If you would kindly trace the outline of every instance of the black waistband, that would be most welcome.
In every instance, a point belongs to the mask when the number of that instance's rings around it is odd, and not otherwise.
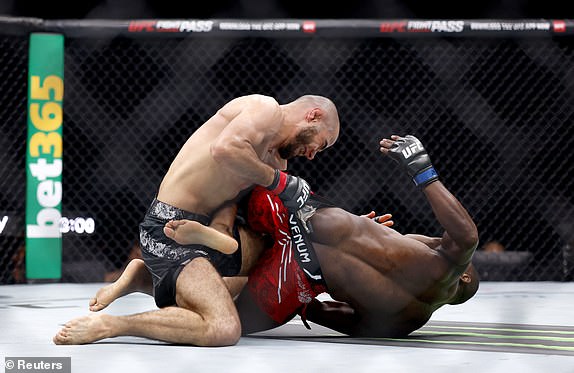
[[[148,209],[148,215],[164,220],[177,220],[186,219],[200,222],[204,225],[210,225],[211,219],[209,216],[190,212],[181,209],[168,204],[164,202],[158,200],[154,198]]]

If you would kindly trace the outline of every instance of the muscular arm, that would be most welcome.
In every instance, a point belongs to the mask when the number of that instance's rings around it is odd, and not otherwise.
[[[308,305],[305,314],[306,319],[317,324],[334,330],[347,335],[353,335],[355,331],[360,319],[353,308],[346,303],[334,301],[320,301],[315,298]]]
[[[235,115],[211,146],[211,154],[218,163],[229,171],[241,176],[255,184],[267,186],[273,182],[274,174],[274,168],[264,163],[261,158],[270,146],[271,140],[279,130],[282,122],[281,112],[275,100],[262,96],[257,96],[242,104],[240,109],[234,108],[234,110],[240,110],[238,114],[226,112],[225,107],[217,114],[222,116]]]
[[[448,190],[440,181],[436,181],[423,188],[423,191],[429,202],[433,210],[435,216],[445,230],[442,237],[440,250],[442,250],[451,261],[458,265],[466,264],[470,261],[475,250],[478,244],[478,232],[475,224],[465,208],[461,204]]]
[[[415,234],[406,234],[405,236],[412,239],[416,240],[428,246],[429,247],[434,249],[441,245],[442,239],[441,237],[431,237],[423,235]]]
[[[441,240],[441,245],[436,249],[443,253],[453,264],[458,265],[468,264],[478,243],[478,234],[476,226],[466,210],[461,204],[438,179],[438,175],[432,165],[429,157],[421,142],[415,137],[410,135],[403,137],[394,135],[389,139],[382,139],[380,151],[398,163],[410,175],[417,186],[422,189],[433,210],[435,216],[445,231]]]

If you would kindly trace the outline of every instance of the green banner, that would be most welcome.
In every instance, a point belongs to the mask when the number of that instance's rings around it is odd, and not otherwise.
[[[61,279],[62,245],[60,227],[62,192],[62,157],[63,145],[62,136],[64,83],[63,85],[64,62],[64,36],[57,34],[35,33],[30,35],[28,82],[28,130],[26,160],[27,180],[26,205],[26,274],[28,279]]]

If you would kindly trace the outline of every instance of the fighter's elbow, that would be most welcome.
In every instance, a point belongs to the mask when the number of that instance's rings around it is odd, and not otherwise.
[[[475,224],[473,223],[468,229],[468,231],[466,235],[466,243],[470,248],[474,249],[478,246],[479,240],[479,235],[478,230]]]
[[[441,241],[441,246],[448,258],[458,265],[467,263],[472,257],[478,245],[479,239],[476,227],[472,228],[473,227],[464,228],[460,227],[456,232],[445,232]]]
[[[458,246],[466,252],[470,252],[474,251],[477,247],[479,242],[479,238],[478,231],[475,225],[473,223],[472,227],[468,227],[457,239]]]

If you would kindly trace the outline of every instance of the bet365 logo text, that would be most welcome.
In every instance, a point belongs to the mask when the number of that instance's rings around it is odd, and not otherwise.
[[[40,208],[36,215],[36,224],[27,224],[27,237],[60,237],[59,222],[62,214],[58,208],[62,199],[62,187],[61,183],[63,142],[60,129],[63,119],[62,103],[64,91],[63,79],[58,76],[50,75],[42,79],[38,76],[31,76],[30,85],[30,97],[33,102],[29,105],[29,117],[35,131],[30,136],[28,149],[30,161],[28,165],[31,175],[37,180],[36,191],[36,200]]]

